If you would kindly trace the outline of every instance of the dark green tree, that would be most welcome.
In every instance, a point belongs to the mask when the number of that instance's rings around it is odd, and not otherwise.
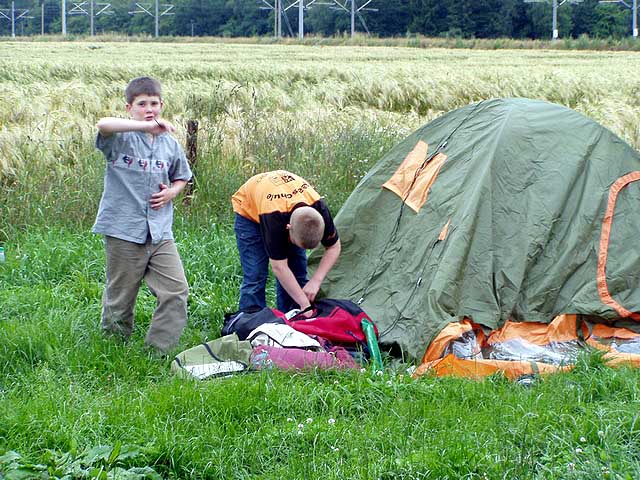
[[[448,3],[434,0],[409,0],[409,14],[411,18],[411,22],[408,26],[409,33],[418,33],[427,36],[435,37],[441,35],[449,29],[448,14]]]
[[[487,38],[510,37],[513,35],[513,17],[515,9],[515,0],[478,0],[471,3],[471,12],[475,28],[472,35],[478,38]]]
[[[595,23],[597,22],[596,11],[599,5],[599,0],[585,0],[582,2],[571,6],[573,27],[571,34],[574,38],[584,34],[591,36]]]
[[[460,36],[466,38],[473,37],[475,32],[475,22],[473,12],[473,6],[471,1],[465,0],[448,0],[448,20],[449,28],[446,33],[449,36]]]
[[[376,0],[369,6],[378,8],[379,12],[369,12],[363,11],[362,16],[370,31],[377,36],[384,37],[406,35],[411,19],[409,15],[408,2],[401,0]],[[357,29],[362,31],[362,27]],[[357,3],[361,4],[362,0]]]
[[[605,5],[600,4],[595,9],[595,20],[590,35],[596,38],[606,38],[610,37],[617,38],[623,37],[631,34],[631,10],[620,5],[607,4]]]

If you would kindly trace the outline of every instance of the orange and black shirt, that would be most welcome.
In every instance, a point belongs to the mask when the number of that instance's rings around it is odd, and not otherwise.
[[[286,227],[290,222],[291,213],[299,206],[310,206],[318,211],[324,219],[325,229],[321,242],[323,246],[329,247],[335,244],[339,237],[332,218],[325,201],[306,180],[285,170],[278,170],[255,175],[243,184],[232,197],[232,203],[234,212],[259,224],[266,251],[270,259],[278,260],[286,259],[289,243],[289,236]]]

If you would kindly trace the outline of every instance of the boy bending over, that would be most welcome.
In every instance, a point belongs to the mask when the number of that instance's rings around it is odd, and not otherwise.
[[[277,308],[284,312],[296,308],[305,309],[314,301],[322,282],[337,260],[341,249],[339,237],[326,203],[306,180],[288,171],[280,170],[254,175],[231,197],[236,220],[234,226],[243,274],[243,279],[240,291],[239,309],[244,311],[266,306],[265,292],[269,263],[277,281]],[[326,248],[318,268],[311,279],[307,281],[307,263],[306,250],[315,248],[320,242]]]

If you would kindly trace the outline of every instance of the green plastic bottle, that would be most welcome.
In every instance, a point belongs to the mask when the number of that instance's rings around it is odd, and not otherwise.
[[[383,365],[381,356],[377,340],[373,323],[365,318],[361,320],[361,325],[366,337],[370,355],[373,361],[373,370],[383,372]]]

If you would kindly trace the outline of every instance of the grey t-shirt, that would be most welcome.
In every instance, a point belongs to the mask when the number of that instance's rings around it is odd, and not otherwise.
[[[189,180],[192,174],[182,148],[173,136],[165,133],[156,137],[152,144],[145,132],[130,132],[116,133],[109,136],[97,135],[96,147],[102,151],[107,161],[103,192],[93,232],[110,236],[137,243],[145,243],[149,235],[154,243],[173,238],[172,228],[173,216],[173,207],[172,202],[158,210],[153,210],[149,203],[152,194],[160,191],[160,183],[170,186],[174,180]]]

